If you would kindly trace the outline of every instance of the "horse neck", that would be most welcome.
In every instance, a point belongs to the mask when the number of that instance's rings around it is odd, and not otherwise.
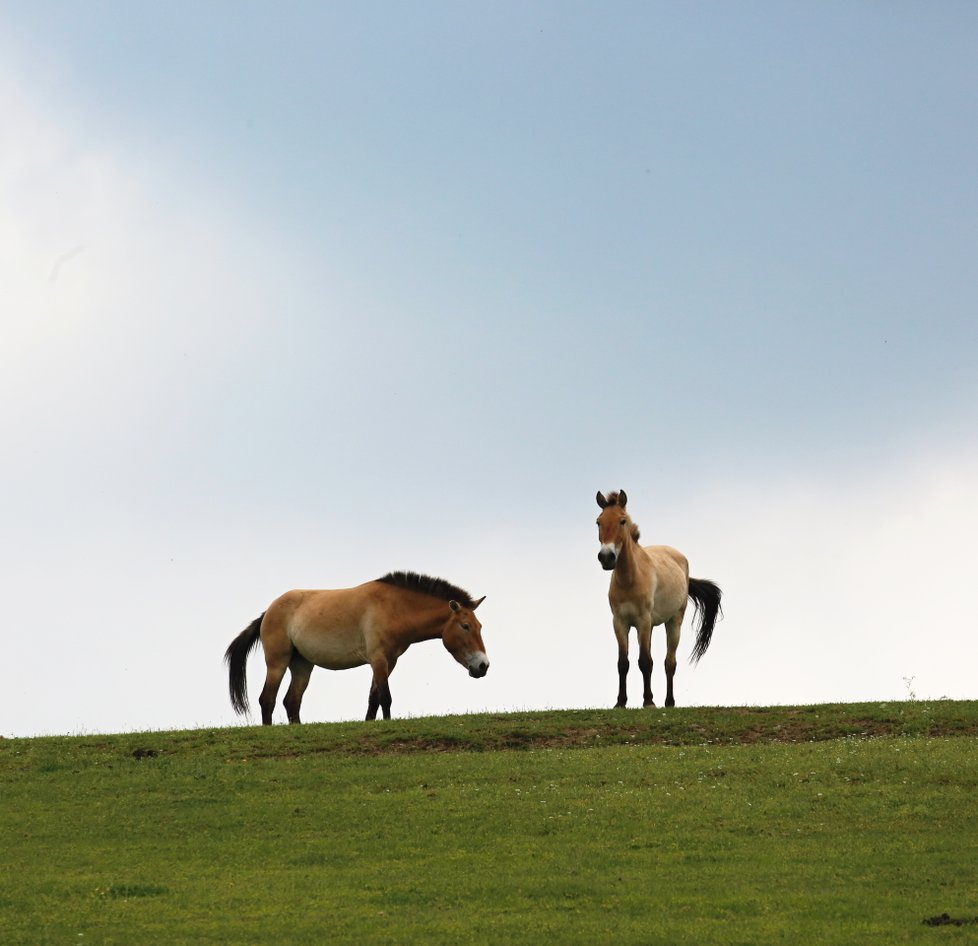
[[[618,583],[624,587],[628,587],[635,583],[638,577],[638,554],[641,548],[629,531],[624,541],[615,566],[615,575]]]
[[[410,621],[406,622],[403,627],[403,636],[406,644],[410,644],[442,638],[447,622],[447,614],[442,611],[443,606],[447,612],[447,605],[439,600],[437,604],[414,615]]]

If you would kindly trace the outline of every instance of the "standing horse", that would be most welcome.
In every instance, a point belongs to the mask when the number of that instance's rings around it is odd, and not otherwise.
[[[688,561],[683,554],[668,546],[641,546],[639,529],[625,510],[627,496],[623,490],[605,496],[599,491],[595,499],[602,511],[597,519],[600,547],[598,558],[605,570],[613,571],[609,591],[609,599],[618,646],[619,691],[616,706],[624,707],[627,701],[626,680],[629,667],[628,657],[630,628],[637,628],[639,644],[638,664],[643,676],[643,706],[654,706],[651,688],[651,633],[654,626],[665,623],[667,640],[665,664],[667,686],[666,707],[674,706],[673,680],[676,667],[676,654],[688,598],[693,600],[700,625],[692,655],[693,662],[700,659],[709,646],[717,617],[721,614],[721,589],[712,581],[689,577]]]
[[[228,664],[231,705],[240,714],[248,711],[245,668],[249,653],[261,640],[266,663],[266,679],[259,699],[263,725],[271,725],[276,696],[287,668],[292,676],[283,702],[290,723],[299,723],[300,704],[314,666],[340,671],[369,663],[373,672],[366,719],[375,719],[379,707],[389,720],[392,700],[388,680],[398,659],[412,643],[439,638],[452,656],[476,679],[486,675],[489,665],[481,635],[481,624],[473,613],[485,598],[473,600],[467,592],[443,580],[409,572],[394,572],[347,590],[291,590],[277,599],[230,644],[224,656]]]

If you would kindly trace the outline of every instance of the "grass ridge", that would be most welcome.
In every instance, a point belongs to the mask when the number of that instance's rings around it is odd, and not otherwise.
[[[51,748],[123,752],[139,762],[217,743],[232,757],[240,753],[252,758],[287,758],[302,754],[337,753],[356,755],[420,752],[474,752],[585,748],[620,745],[658,745],[662,746],[790,744],[852,738],[978,736],[978,701],[921,701],[770,706],[555,710],[399,718],[388,721],[309,723],[298,726],[241,726],[170,731],[0,739],[0,757]]]

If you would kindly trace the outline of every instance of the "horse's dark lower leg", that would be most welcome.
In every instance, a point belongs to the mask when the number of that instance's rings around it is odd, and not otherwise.
[[[368,707],[366,716],[366,720],[375,720],[380,704],[380,700],[376,685],[372,685],[370,691],[368,701]]]
[[[638,665],[643,677],[643,707],[654,706],[653,696],[651,688],[651,679],[653,664],[651,654],[645,653],[641,653],[638,660]]]
[[[389,685],[389,676],[396,664],[397,657],[378,652],[371,660],[371,664],[373,671],[373,678],[368,703],[367,720],[372,720],[376,718],[378,709],[382,709],[384,719],[390,719],[391,697]]]
[[[290,724],[300,724],[300,708],[304,693],[308,685],[314,665],[295,652],[290,663],[291,680],[283,702]]]
[[[667,693],[665,703],[665,707],[673,707],[675,703],[673,686],[673,682],[676,668],[676,660],[673,656],[671,660],[667,655],[665,663],[665,667],[667,687]]]
[[[263,688],[259,701],[261,712],[263,725],[272,725],[272,717],[277,689],[269,694],[267,693],[268,687]]]
[[[619,690],[615,707],[620,708],[625,707],[627,703],[627,677],[629,670],[629,662],[627,656],[620,656],[617,664],[619,679]]]
[[[289,724],[298,724],[301,722],[300,717],[301,695],[298,699],[293,698],[291,689],[286,695],[284,702],[284,706],[287,713]]]
[[[385,681],[384,683],[372,685],[369,696],[366,720],[372,720],[376,719],[378,709],[382,710],[383,719],[390,719],[392,701],[389,686]]]
[[[272,725],[272,716],[277,695],[284,671],[280,672],[269,671],[266,676],[266,680],[259,698],[263,725]]]
[[[665,669],[667,685],[666,707],[671,707],[675,705],[673,682],[677,664],[677,652],[680,639],[681,627],[685,610],[684,608],[670,619],[666,624],[667,647],[664,665]]]

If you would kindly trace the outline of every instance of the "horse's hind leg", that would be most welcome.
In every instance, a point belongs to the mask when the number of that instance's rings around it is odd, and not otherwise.
[[[639,639],[639,652],[638,665],[643,677],[643,707],[655,706],[651,687],[651,680],[653,665],[653,661],[651,653],[651,640],[652,628],[651,623],[646,627],[641,628],[638,635]]]
[[[309,682],[314,665],[295,651],[292,656],[289,666],[291,678],[289,687],[283,701],[290,723],[300,723],[300,709],[303,696]]]
[[[666,624],[667,650],[665,660],[665,667],[667,686],[666,707],[673,707],[675,703],[673,687],[673,682],[677,664],[676,656],[680,638],[681,627],[685,611],[684,607],[680,612],[672,617]]]
[[[266,678],[259,700],[262,714],[262,725],[272,725],[272,715],[278,691],[288,665],[288,659],[271,663],[267,663]]]
[[[285,673],[289,666],[293,651],[291,643],[284,639],[278,643],[271,640],[271,633],[263,641],[266,665],[266,679],[259,699],[262,715],[262,725],[272,725],[272,715],[278,691]]]

